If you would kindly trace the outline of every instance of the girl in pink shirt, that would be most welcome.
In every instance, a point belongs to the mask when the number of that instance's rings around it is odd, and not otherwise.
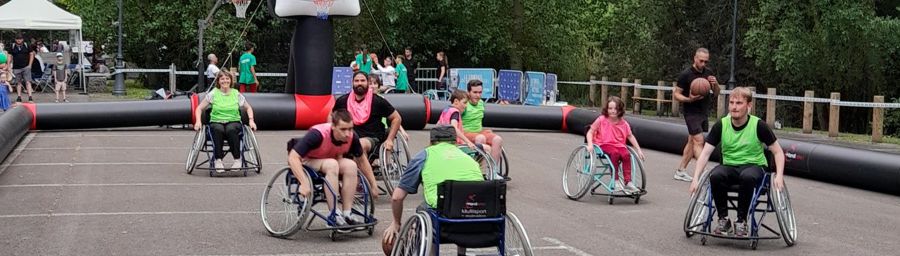
[[[621,164],[624,188],[620,185],[616,186],[616,191],[620,191],[628,194],[641,192],[631,181],[631,157],[626,146],[626,139],[630,142],[636,150],[638,156],[641,160],[645,159],[643,153],[638,143],[632,133],[630,125],[624,118],[624,103],[619,97],[613,96],[609,98],[606,108],[602,108],[602,114],[595,120],[586,134],[587,145],[593,150],[595,143],[607,155],[614,166],[618,166]]]

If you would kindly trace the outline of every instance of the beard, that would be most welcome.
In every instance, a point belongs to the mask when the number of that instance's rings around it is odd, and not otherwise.
[[[361,96],[365,95],[368,91],[368,86],[354,86],[353,89],[354,93],[357,95]]]

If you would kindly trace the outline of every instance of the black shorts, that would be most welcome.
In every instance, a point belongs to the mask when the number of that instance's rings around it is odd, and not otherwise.
[[[685,121],[686,125],[688,129],[689,135],[694,135],[709,131],[709,124],[708,120],[707,115],[703,114],[693,113],[685,113],[683,114]]]

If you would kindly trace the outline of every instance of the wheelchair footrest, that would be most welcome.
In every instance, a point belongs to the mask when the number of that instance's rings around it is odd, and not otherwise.
[[[689,231],[699,235],[704,235],[718,238],[736,240],[758,240],[779,239],[783,238],[779,235],[773,236],[737,236],[730,234],[716,234],[711,232],[695,231]]]

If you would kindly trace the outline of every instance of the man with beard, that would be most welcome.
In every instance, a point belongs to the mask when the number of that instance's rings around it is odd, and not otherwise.
[[[362,147],[364,152],[370,152],[378,147],[382,143],[386,150],[393,150],[394,146],[394,139],[401,125],[401,116],[388,101],[381,97],[374,95],[373,91],[369,89],[368,78],[366,73],[359,71],[354,74],[352,82],[353,87],[353,91],[336,99],[332,112],[339,110],[345,110],[349,111],[352,117],[355,131],[359,134]],[[376,187],[374,174],[370,165],[369,168],[362,168],[372,188]],[[390,127],[387,131],[383,122],[382,124],[382,118],[387,118]]]

